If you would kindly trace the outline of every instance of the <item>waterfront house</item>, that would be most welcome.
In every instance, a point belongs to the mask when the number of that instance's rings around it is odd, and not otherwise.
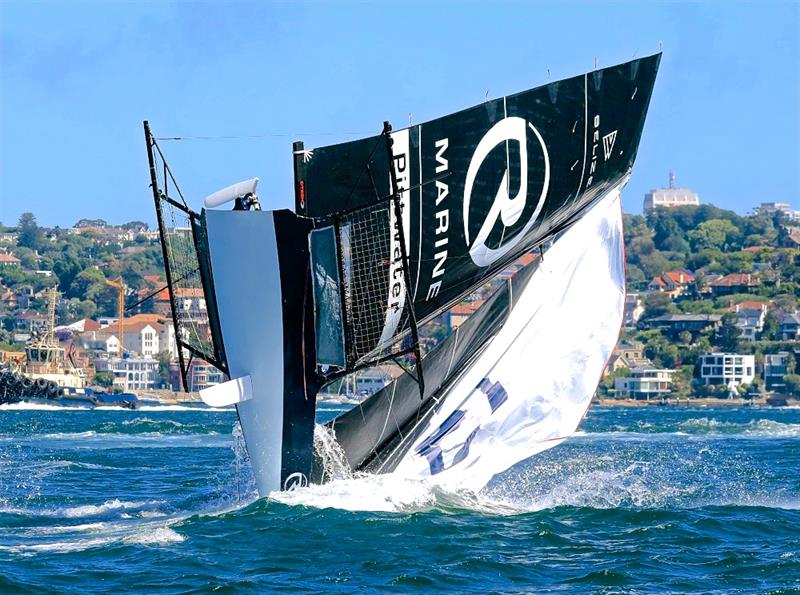
[[[701,355],[699,363],[700,371],[700,377],[706,385],[712,384],[716,385],[735,386],[752,383],[755,378],[755,356],[732,353],[719,353],[715,352]]]
[[[672,375],[675,370],[648,367],[633,369],[630,377],[620,377],[615,379],[615,390],[617,395],[622,397],[647,400],[665,397],[672,393]]]
[[[151,390],[155,388],[159,380],[159,361],[150,357],[112,357],[110,358],[98,358],[94,360],[95,369],[99,372],[109,372],[113,377],[113,388],[118,388],[125,392]]]
[[[652,363],[644,354],[644,346],[640,343],[634,343],[630,344],[620,343],[613,350],[604,374],[606,374],[624,368],[630,370],[641,368],[653,367]]]
[[[192,392],[196,392],[224,382],[226,379],[223,373],[218,369],[204,360],[200,359],[192,359],[187,372],[187,377],[188,391]],[[177,391],[181,389],[182,382],[181,381],[180,369],[177,363],[171,363],[169,370],[169,382],[172,389]]]
[[[787,352],[780,352],[775,354],[765,354],[764,369],[764,385],[766,390],[772,392],[784,393],[786,388],[785,379],[785,375],[789,373],[792,355]]]

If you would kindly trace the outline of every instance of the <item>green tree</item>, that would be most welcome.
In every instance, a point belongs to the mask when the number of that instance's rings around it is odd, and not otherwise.
[[[169,351],[161,351],[157,357],[159,364],[158,371],[160,382],[162,387],[170,387],[169,376],[171,357]]]
[[[38,268],[39,260],[35,252],[31,249],[25,246],[19,246],[15,252],[15,256],[20,259],[22,267],[28,270],[37,270]]]
[[[141,229],[148,230],[149,228],[147,223],[138,220],[134,220],[123,224],[119,227],[126,230],[134,230]]]
[[[645,299],[645,311],[643,315],[645,319],[656,317],[674,311],[674,307],[672,305],[670,296],[668,294],[659,292],[654,292],[647,295]]]
[[[681,365],[675,372],[672,377],[672,394],[677,397],[684,398],[691,396],[692,388],[692,384],[694,369],[694,365]]]
[[[736,325],[736,318],[731,314],[727,314],[723,316],[722,324],[717,330],[714,337],[714,343],[722,352],[733,353],[737,351],[741,330]]]
[[[741,240],[741,232],[734,224],[727,220],[723,219],[713,219],[704,222],[697,226],[695,230],[690,231],[687,235],[692,248],[695,251],[705,248],[714,248],[720,250],[726,250],[730,246]]]
[[[101,270],[93,268],[89,268],[80,272],[73,280],[67,293],[69,297],[85,298],[89,297],[90,290],[98,285],[105,286],[106,282],[106,278]]]
[[[104,387],[108,388],[113,385],[113,374],[107,371],[100,371],[95,374],[94,380],[94,384]]]
[[[778,328],[779,330],[778,320],[772,312],[768,312],[765,316],[763,329],[761,333],[760,339],[765,340],[778,340]]]
[[[18,246],[26,247],[32,250],[37,250],[41,247],[43,240],[42,230],[38,227],[35,216],[29,212],[21,213],[18,223],[18,227],[19,235],[17,241]]]
[[[800,397],[800,375],[796,374],[787,374],[784,376],[784,380],[786,387],[786,392],[790,395],[797,397]]]

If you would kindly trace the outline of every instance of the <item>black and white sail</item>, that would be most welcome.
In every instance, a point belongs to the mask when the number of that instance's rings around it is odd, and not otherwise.
[[[311,150],[295,146],[296,208],[298,214],[331,221],[337,231],[345,276],[342,320],[347,324],[344,349],[349,365],[368,358],[407,330],[411,308],[420,323],[443,311],[553,233],[575,221],[592,202],[618,184],[632,169],[660,58],[656,55],[493,100],[442,118],[390,133],[391,143],[383,135]],[[390,200],[393,176],[397,182],[402,215],[397,218]],[[402,252],[408,256],[408,284],[402,272]],[[373,281],[365,276],[367,269],[380,278]]]
[[[236,403],[260,492],[287,489],[323,475],[318,466],[312,473],[315,396],[324,383],[363,367],[401,356],[416,366],[355,410],[333,421],[332,429],[352,469],[398,473],[458,484],[468,467],[473,478],[463,486],[478,489],[497,471],[567,437],[578,425],[619,331],[624,293],[619,193],[634,163],[660,58],[656,55],[550,84],[402,130],[385,125],[383,133],[366,139],[313,149],[294,143],[296,211],[259,211],[254,192],[236,198],[235,210],[207,209],[197,215],[186,208],[199,284],[208,305],[207,348],[196,349],[197,327],[178,323],[178,337],[194,356],[215,356],[233,380],[212,390],[215,403]],[[501,287],[470,320],[422,359],[416,328],[451,307],[524,254],[550,241],[542,261]],[[168,275],[180,278],[175,250],[178,234],[159,213]],[[160,210],[182,207],[158,182],[157,173],[152,175],[156,204]],[[148,130],[148,149],[160,154]],[[172,296],[182,288],[171,282]]]

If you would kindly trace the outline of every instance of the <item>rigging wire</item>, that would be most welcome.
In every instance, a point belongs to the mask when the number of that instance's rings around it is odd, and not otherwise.
[[[273,138],[296,137],[327,136],[356,136],[371,135],[375,132],[362,132],[343,131],[341,132],[275,132],[259,134],[245,135],[207,135],[185,136],[173,136],[153,137],[157,141],[173,141],[196,140],[232,140],[255,139]]]

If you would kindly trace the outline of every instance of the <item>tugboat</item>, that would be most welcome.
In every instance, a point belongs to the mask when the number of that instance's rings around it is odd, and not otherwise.
[[[13,363],[5,370],[0,373],[0,404],[16,402],[24,399],[33,398],[55,400],[64,395],[65,389],[82,389],[87,385],[83,370],[75,366],[70,362],[55,336],[54,330],[55,308],[59,293],[54,287],[49,292],[47,327],[44,332],[32,340],[25,350],[25,361],[20,363]]]

